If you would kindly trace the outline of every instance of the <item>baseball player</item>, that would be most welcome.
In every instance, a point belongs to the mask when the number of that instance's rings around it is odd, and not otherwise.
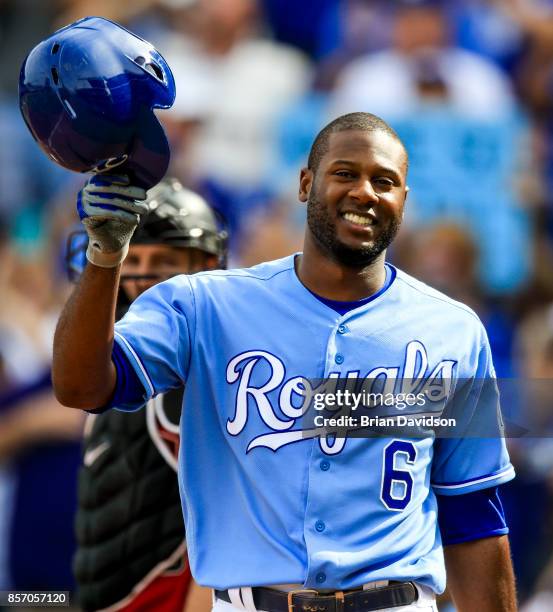
[[[178,428],[181,410],[182,389],[176,389],[149,401],[143,410],[129,414],[114,410],[89,416],[84,444],[83,461],[79,479],[79,505],[76,522],[78,549],[74,562],[74,569],[79,589],[79,604],[85,610],[106,610],[183,612],[191,581],[187,558],[181,506],[176,476],[179,439]],[[118,316],[123,316],[132,302],[146,289],[177,274],[187,274],[226,266],[226,231],[205,200],[182,186],[178,180],[171,178],[164,180],[148,192],[149,213],[144,217],[132,237],[128,255],[123,265],[118,302]],[[73,276],[79,276],[87,237],[77,233],[72,236],[68,263]],[[195,611],[202,612],[196,598]]]
[[[299,199],[308,205],[303,252],[250,268],[174,277],[149,289],[134,301],[125,317],[114,326],[120,271],[134,227],[146,209],[142,190],[116,178],[92,179],[79,196],[79,212],[90,239],[85,272],[62,314],[56,332],[53,377],[59,401],[81,410],[114,406],[131,412],[158,395],[186,384],[180,425],[179,478],[191,572],[197,583],[213,588],[215,611],[435,610],[435,597],[447,584],[460,612],[514,611],[516,607],[507,531],[496,487],[514,477],[502,436],[415,437],[396,429],[389,437],[343,436],[305,425],[305,401],[312,380],[358,379],[367,384],[378,379],[404,387],[470,381],[461,416],[468,423],[497,420],[497,394],[482,391],[482,381],[494,378],[491,354],[483,326],[472,311],[388,264],[384,257],[401,224],[407,193],[407,153],[400,139],[382,119],[363,112],[338,117],[318,134],[300,178]]]

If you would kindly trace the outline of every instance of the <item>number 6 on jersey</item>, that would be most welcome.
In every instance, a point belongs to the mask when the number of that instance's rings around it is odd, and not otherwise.
[[[396,467],[396,457],[403,456],[407,465],[414,465],[417,454],[416,448],[412,442],[400,440],[393,440],[384,448],[383,455],[383,467],[381,489],[381,500],[387,508],[392,511],[401,511],[405,509],[412,498],[413,478],[411,472],[407,469],[400,469]]]

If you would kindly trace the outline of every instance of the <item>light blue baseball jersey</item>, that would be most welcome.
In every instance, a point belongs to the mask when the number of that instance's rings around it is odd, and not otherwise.
[[[502,437],[461,439],[407,438],[340,438],[301,433],[301,409],[296,400],[302,381],[356,372],[362,377],[376,375],[386,368],[389,374],[408,379],[434,377],[444,372],[455,379],[480,379],[494,374],[489,346],[483,326],[472,311],[393,267],[390,286],[372,300],[342,316],[318,300],[297,278],[292,256],[248,269],[210,272],[176,277],[158,285],[141,295],[116,327],[116,341],[124,351],[150,397],[185,383],[179,463],[179,480],[187,533],[188,553],[193,576],[201,584],[221,589],[242,586],[300,583],[308,587],[350,589],[375,580],[416,580],[441,593],[446,586],[443,553],[437,521],[436,494],[457,495],[497,485],[515,476]],[[496,415],[497,395],[473,393],[467,398],[465,415]]]

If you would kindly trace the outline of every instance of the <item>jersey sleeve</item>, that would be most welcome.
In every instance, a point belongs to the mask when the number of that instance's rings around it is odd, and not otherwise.
[[[124,353],[146,392],[144,402],[156,395],[173,388],[181,387],[186,380],[190,361],[191,348],[193,343],[192,336],[195,325],[194,298],[190,283],[186,276],[181,275],[152,287],[135,300],[126,314],[115,326],[115,342]]]
[[[498,487],[489,488],[457,496],[437,496],[438,512],[438,522],[444,546],[467,542],[488,537],[507,535],[509,531],[499,493]]]
[[[455,495],[464,494],[490,487],[495,487],[512,479],[515,475],[514,469],[510,462],[504,436],[498,391],[489,343],[484,328],[480,326],[479,340],[475,343],[474,357],[469,356],[468,360],[475,364],[460,373],[464,378],[458,380],[452,403],[447,409],[450,417],[456,418],[457,426],[452,437],[443,437],[435,441],[432,467],[431,482],[434,492],[440,495]]]

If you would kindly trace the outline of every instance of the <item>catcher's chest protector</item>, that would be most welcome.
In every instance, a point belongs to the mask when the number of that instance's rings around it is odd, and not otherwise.
[[[153,569],[171,556],[184,541],[184,528],[176,473],[162,456],[152,440],[147,425],[147,409],[132,413],[127,413],[111,410],[95,417],[92,429],[84,444],[84,463],[79,476],[79,506],[76,521],[78,547],[73,566],[78,588],[79,602],[83,610],[98,610],[109,606],[125,598],[138,583]],[[163,398],[164,404],[180,408],[182,390],[167,393]]]

